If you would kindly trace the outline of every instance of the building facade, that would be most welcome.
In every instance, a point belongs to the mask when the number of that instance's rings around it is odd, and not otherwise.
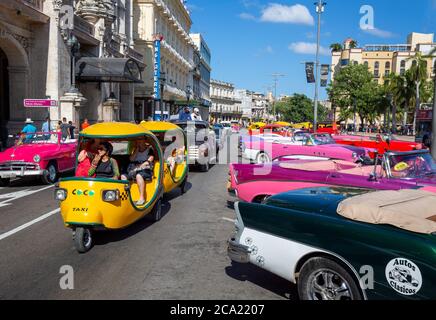
[[[32,118],[39,129],[44,119],[49,115],[53,129],[58,121],[65,117],[79,127],[80,122],[86,117],[92,122],[120,120],[132,121],[134,117],[133,111],[134,83],[141,81],[138,75],[119,73],[127,64],[133,72],[144,66],[142,55],[133,49],[131,16],[133,1],[129,0],[1,0],[0,5],[0,104],[1,122],[8,127],[11,134],[21,131],[25,118]],[[55,101],[57,105],[47,108],[24,108],[23,99],[49,99]],[[96,65],[105,67],[103,72],[91,76],[92,70]]]
[[[210,94],[212,103],[212,107],[210,112],[215,122],[228,121],[236,121],[241,122],[242,118],[242,114],[241,101],[235,98],[235,88],[233,84],[227,82],[215,80],[211,79]]]
[[[353,39],[347,39],[344,44],[342,51],[332,52],[332,69],[331,78],[333,81],[335,75],[341,68],[350,64],[363,64],[367,65],[369,70],[374,76],[374,80],[380,84],[384,83],[385,79],[390,73],[403,74],[412,66],[413,60],[412,58],[419,52],[426,55],[430,50],[436,46],[434,42],[434,34],[428,34],[412,33],[408,36],[406,44],[397,44],[393,45],[387,44],[371,45],[367,45],[361,48],[351,48],[350,45]],[[433,73],[433,66],[435,66],[435,59],[428,59],[428,77],[431,78]]]
[[[237,89],[235,92],[235,96],[237,100],[241,101],[242,118],[245,123],[261,121],[266,121],[273,120],[271,113],[271,108],[273,100],[272,94],[265,95],[265,94],[244,89]]]
[[[203,119],[208,119],[211,105],[210,92],[211,70],[212,72],[211,63],[211,52],[205,40],[201,34],[189,34],[195,45],[195,52],[197,52],[199,56],[199,62],[195,64],[194,80],[199,82],[198,83],[194,83],[194,87],[198,90],[199,94],[195,96],[195,99],[198,103],[200,110],[202,111]]]
[[[144,55],[146,67],[143,73],[144,84],[135,85],[135,107],[140,118],[146,119],[161,111],[168,115],[175,114],[187,103],[188,95],[192,95],[194,64],[194,44],[189,34],[192,22],[189,12],[183,0],[135,0],[133,13],[135,22],[133,28],[135,48]],[[155,56],[155,44],[156,36],[161,37],[160,46],[160,56],[159,63],[162,74],[159,83],[162,93],[162,107],[160,101],[156,101],[155,96],[153,67],[156,61]]]

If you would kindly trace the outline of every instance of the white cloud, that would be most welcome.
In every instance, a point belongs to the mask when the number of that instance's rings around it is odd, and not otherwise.
[[[274,51],[272,47],[273,46],[268,45],[265,50],[266,50],[266,52],[271,54],[275,52]]]
[[[374,36],[381,38],[392,38],[397,36],[393,33],[389,31],[382,30],[380,29],[375,28],[371,29],[362,29],[362,31]]]
[[[317,43],[301,42],[294,42],[296,43],[291,43],[288,48],[292,51],[299,54],[316,54]],[[329,56],[331,55],[331,51],[327,48],[321,46],[320,49],[320,54],[322,55]]]
[[[242,19],[247,20],[256,20],[255,16],[252,15],[248,13],[242,13],[240,15],[239,13],[239,17]]]
[[[268,5],[268,7],[262,10],[261,21],[265,22],[282,23],[299,24],[310,25],[314,25],[314,19],[307,7],[303,5],[299,4],[288,6],[280,4],[272,3]]]

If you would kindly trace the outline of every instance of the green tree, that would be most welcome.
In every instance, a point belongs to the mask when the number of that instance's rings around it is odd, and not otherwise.
[[[330,48],[332,52],[339,52],[343,50],[343,48],[342,44],[338,43],[334,43],[330,45]]]
[[[375,82],[372,74],[365,65],[357,65],[351,64],[341,69],[336,75],[334,79],[327,89],[328,94],[335,108],[340,108],[340,113],[341,117],[346,119],[352,116],[359,116],[362,124],[367,120],[369,123],[373,124],[379,116],[388,105],[383,88]]]
[[[352,40],[350,43],[350,49],[354,49],[358,47],[358,42],[356,40]]]
[[[295,94],[292,96],[284,99],[276,104],[276,108],[277,112],[281,114],[284,121],[296,123],[307,122],[313,122],[314,118],[314,104],[312,100],[303,94]],[[323,121],[327,120],[328,110],[320,104],[318,107],[318,113],[319,121]]]

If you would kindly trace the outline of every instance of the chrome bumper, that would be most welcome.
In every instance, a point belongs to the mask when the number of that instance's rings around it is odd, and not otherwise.
[[[249,263],[250,259],[251,249],[247,246],[236,243],[236,239],[232,238],[228,240],[228,247],[227,252],[230,259],[235,262],[240,263]]]
[[[21,177],[30,176],[41,176],[45,174],[45,170],[13,170],[9,171],[0,171],[0,178],[4,179],[11,178]]]

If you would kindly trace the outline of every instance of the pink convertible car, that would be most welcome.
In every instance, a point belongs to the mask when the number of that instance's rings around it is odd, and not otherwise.
[[[77,144],[77,140],[70,140],[62,141],[60,133],[55,132],[50,134],[46,133],[40,133],[24,134],[20,136],[14,146],[0,153],[0,176],[2,185],[8,185],[12,177],[13,178],[30,176],[41,177],[44,183],[49,184],[56,182],[59,174],[74,170],[76,161],[75,154]]]
[[[332,137],[328,134],[308,134],[304,137],[304,141],[299,141],[293,144],[271,143],[259,140],[244,140],[241,146],[242,156],[252,162],[260,164],[265,163],[269,163],[273,161],[292,160],[329,160],[333,159],[370,164],[375,157],[376,150],[374,149],[350,146],[336,144]]]

